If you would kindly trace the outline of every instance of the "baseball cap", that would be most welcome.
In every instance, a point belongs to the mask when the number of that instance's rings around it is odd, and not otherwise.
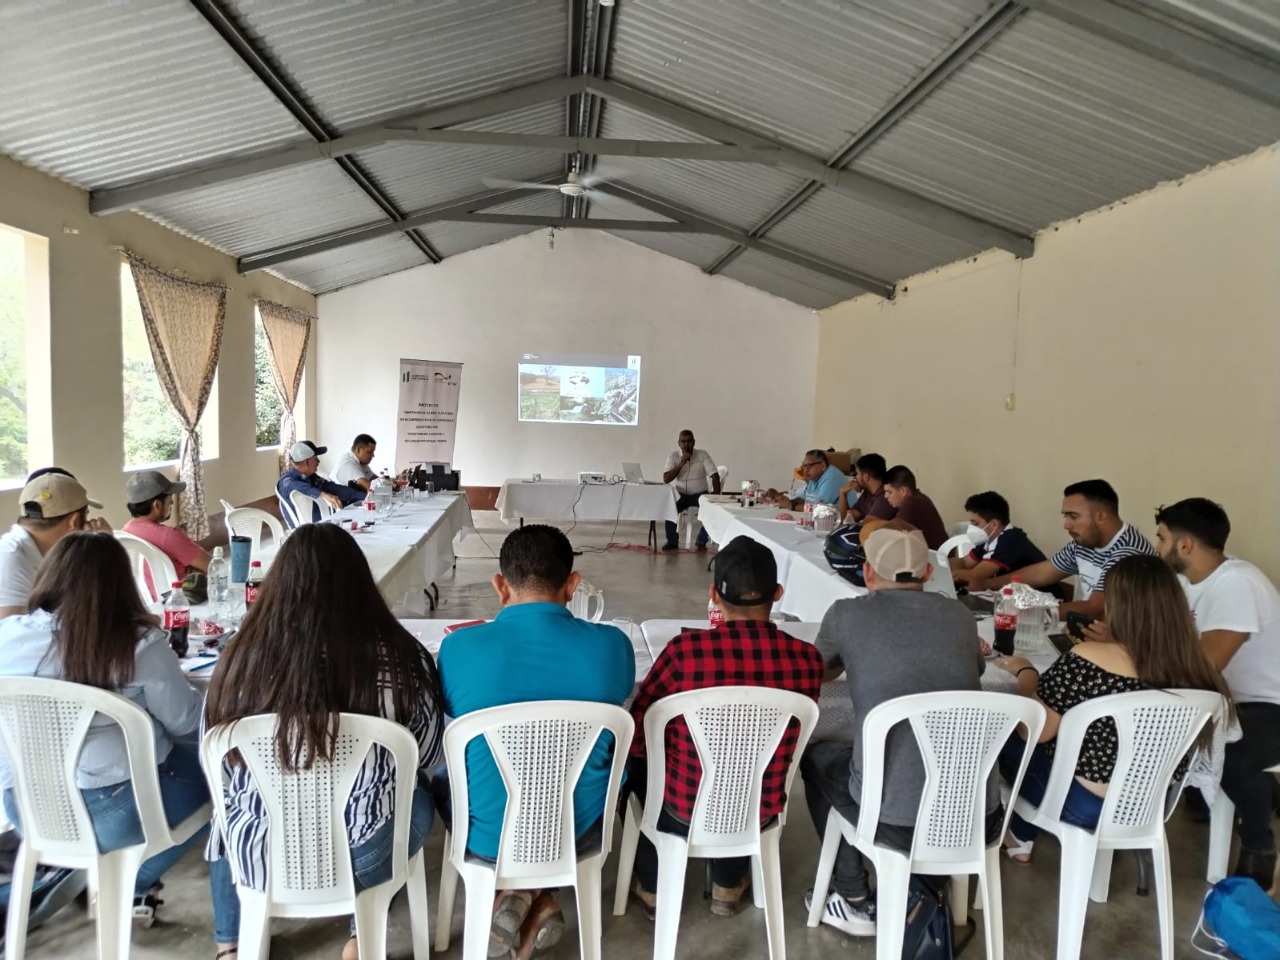
[[[878,576],[886,580],[901,582],[922,582],[929,562],[929,549],[922,533],[917,530],[897,530],[880,527],[863,539],[867,560]]]
[[[327,447],[319,446],[308,440],[304,440],[293,443],[289,451],[290,460],[295,463],[307,460],[313,456],[319,456],[327,453]]]
[[[77,512],[87,506],[102,510],[103,504],[89,498],[85,489],[77,480],[67,475],[50,473],[41,476],[27,484],[20,495],[19,501],[22,517],[36,519],[53,519]]]
[[[161,472],[156,470],[145,470],[133,474],[126,483],[126,502],[130,504],[140,504],[161,496],[180,493],[187,489],[186,482],[173,481]]]
[[[777,562],[771,550],[746,536],[738,536],[720,549],[714,560],[714,583],[716,591],[725,603],[738,607],[749,607],[772,603],[777,582]]]

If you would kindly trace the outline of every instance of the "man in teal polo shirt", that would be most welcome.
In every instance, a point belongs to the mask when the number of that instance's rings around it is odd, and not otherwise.
[[[836,467],[830,464],[825,451],[813,449],[806,452],[801,464],[801,476],[806,482],[803,494],[800,498],[791,499],[784,493],[779,494],[776,501],[779,506],[788,507],[792,509],[802,509],[807,502],[834,506],[841,499],[843,487],[847,480],[844,474]]]
[[[500,571],[491,581],[504,608],[491,623],[469,627],[446,636],[438,658],[447,714],[453,718],[494,706],[544,700],[586,700],[622,706],[635,684],[635,657],[629,638],[617,628],[576,618],[565,607],[581,580],[573,567],[573,551],[567,536],[556,527],[529,524],[510,533],[500,549]],[[468,851],[481,858],[496,859],[506,800],[505,788],[487,745],[479,739],[468,746],[467,771],[470,808]],[[514,948],[520,939],[534,935],[560,912],[550,891],[500,891],[495,908],[491,948]],[[611,736],[601,736],[581,775],[574,793],[574,820],[580,850],[598,846],[613,746]],[[539,949],[552,945],[564,923],[561,916],[556,932],[546,929],[538,939]]]

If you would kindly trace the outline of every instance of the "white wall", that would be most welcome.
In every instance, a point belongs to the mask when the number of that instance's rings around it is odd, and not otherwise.
[[[781,483],[811,443],[818,321],[814,312],[600,232],[559,231],[552,251],[540,232],[318,297],[317,374],[317,439],[330,447],[327,466],[359,431],[371,433],[381,444],[374,467],[392,466],[400,357],[463,362],[455,460],[468,486],[496,486],[513,476],[575,477],[580,469],[620,473],[622,460],[640,460],[647,478],[656,480],[681,428],[693,428],[700,444],[731,471],[730,486],[747,477]],[[517,422],[516,363],[524,351],[642,355],[641,404],[637,427]]]
[[[1155,506],[1202,495],[1223,503],[1234,525],[1228,548],[1280,577],[1280,151],[1273,147],[1041,232],[1033,258],[1022,262],[994,253],[910,279],[893,304],[864,296],[822,312],[816,434],[849,432],[861,448],[910,465],[947,520],[961,517],[964,498],[992,487],[1010,499],[1016,519],[1046,551],[1064,542],[1058,513],[1064,485],[1096,475],[1110,480],[1120,494],[1122,515],[1151,536]],[[856,373],[856,406],[839,378],[851,363]],[[1009,393],[1017,395],[1013,412],[1004,408]]]

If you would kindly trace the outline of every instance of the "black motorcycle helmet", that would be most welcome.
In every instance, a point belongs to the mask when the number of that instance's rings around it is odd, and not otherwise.
[[[860,588],[865,586],[862,569],[867,557],[861,541],[862,523],[848,523],[835,528],[827,537],[824,544],[824,555],[831,568],[841,576]]]

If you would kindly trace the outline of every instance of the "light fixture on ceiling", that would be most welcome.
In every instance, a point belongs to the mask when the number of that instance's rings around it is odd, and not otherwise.
[[[583,196],[587,189],[585,185],[580,182],[577,172],[570,172],[565,182],[558,185],[559,192],[566,196],[573,197]]]
[[[600,0],[600,7],[614,7],[617,0]]]

